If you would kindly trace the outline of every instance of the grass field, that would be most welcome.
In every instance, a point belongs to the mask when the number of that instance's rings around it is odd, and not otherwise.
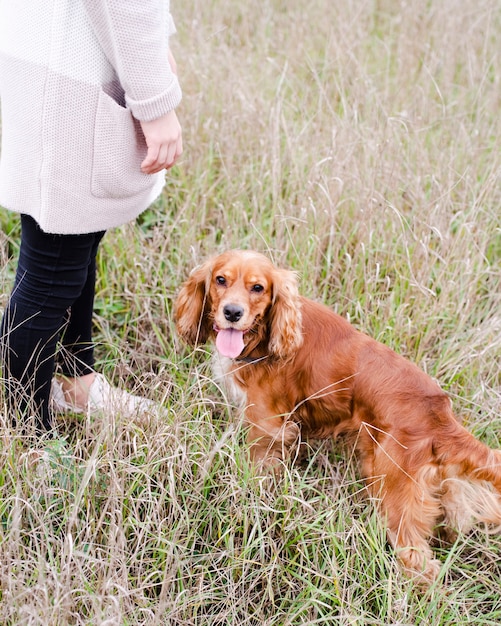
[[[3,424],[0,430],[0,624],[11,625],[173,626],[420,625],[501,624],[501,537],[479,530],[436,553],[443,563],[441,581],[424,594],[400,573],[373,504],[367,500],[352,451],[326,442],[314,446],[304,463],[289,466],[275,490],[253,473],[247,462],[242,420],[211,379],[208,352],[184,348],[173,332],[172,305],[177,289],[192,267],[211,254],[232,247],[256,248],[299,273],[302,294],[323,302],[436,377],[451,396],[459,418],[484,442],[501,447],[501,54],[501,6],[498,0],[332,0],[243,2],[187,0],[170,3],[179,31],[172,44],[185,94],[179,111],[186,150],[179,165],[169,174],[165,195],[135,223],[108,233],[101,248],[95,322],[99,367],[111,380],[163,403],[158,418],[132,423],[111,415],[98,422],[67,419],[58,428],[71,444],[75,474],[68,470],[59,481],[30,469],[22,433]],[[17,217],[1,214],[3,304],[11,287],[19,237]]]

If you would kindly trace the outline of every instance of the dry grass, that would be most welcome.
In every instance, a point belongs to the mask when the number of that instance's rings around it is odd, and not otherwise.
[[[101,249],[96,321],[100,367],[113,379],[163,402],[158,419],[133,424],[114,416],[101,423],[61,422],[59,431],[71,442],[76,470],[59,483],[30,469],[21,432],[2,426],[0,448],[0,623],[8,625],[288,625],[307,624],[492,625],[501,623],[499,537],[479,533],[460,538],[451,550],[437,550],[448,586],[439,585],[423,597],[399,572],[379,521],[363,492],[352,453],[323,442],[300,466],[291,465],[275,491],[251,472],[246,459],[240,420],[211,380],[206,353],[187,351],[172,334],[171,311],[174,294],[192,266],[213,252],[236,246],[257,248],[299,272],[303,293],[327,303],[360,327],[418,363],[449,390],[458,412],[476,435],[493,445],[501,444],[501,394],[500,65],[501,9],[497,0],[310,2],[270,0],[260,3],[191,0],[172,3],[179,33],[173,44],[185,93],[181,111],[186,149],[181,165],[170,175],[166,195],[134,225],[109,233]],[[18,235],[17,220],[3,213],[3,292],[10,288]]]

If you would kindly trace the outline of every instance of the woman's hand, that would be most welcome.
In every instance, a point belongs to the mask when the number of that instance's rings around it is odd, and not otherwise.
[[[180,124],[174,110],[159,118],[148,122],[140,122],[148,149],[147,155],[140,166],[143,173],[152,174],[160,171],[172,167],[183,151],[182,144],[182,133]],[[168,57],[168,61],[174,74],[177,74],[177,64],[171,51],[169,50]]]
[[[140,122],[145,138],[148,150],[146,156],[141,165],[141,172],[148,174],[153,174],[162,170],[171,168],[175,163],[182,153],[183,149],[182,144],[182,130],[175,111],[173,110],[161,117],[147,122],[143,121]]]

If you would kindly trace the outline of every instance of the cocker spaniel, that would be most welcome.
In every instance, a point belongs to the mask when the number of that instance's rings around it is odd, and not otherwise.
[[[178,334],[191,346],[215,340],[219,372],[230,381],[236,396],[245,408],[251,457],[257,464],[275,469],[300,435],[319,439],[351,433],[360,459],[362,473],[369,492],[379,500],[389,539],[407,573],[427,582],[434,581],[441,565],[433,556],[429,541],[439,523],[465,532],[477,521],[490,525],[501,525],[501,452],[493,450],[476,439],[458,421],[452,411],[450,399],[431,378],[416,366],[384,345],[357,330],[346,320],[322,305],[299,295],[295,273],[276,267],[265,255],[252,251],[233,250],[211,258],[193,271],[182,287],[176,301],[175,317]]]

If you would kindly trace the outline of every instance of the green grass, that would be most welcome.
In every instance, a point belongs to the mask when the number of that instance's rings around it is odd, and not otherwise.
[[[302,293],[323,302],[436,377],[451,396],[458,415],[476,435],[493,446],[501,446],[501,232],[499,43],[501,12],[495,0],[332,2],[268,1],[263,3],[172,2],[179,33],[172,42],[185,94],[179,111],[186,150],[179,165],[169,175],[165,194],[135,223],[107,233],[100,252],[95,324],[99,368],[113,381],[162,402],[164,409],[158,419],[134,424],[113,416],[103,422],[61,421],[58,428],[72,447],[79,480],[55,484],[29,467],[27,446],[20,431],[3,425],[0,430],[0,624],[13,625],[266,625],[493,625],[501,623],[501,537],[478,531],[436,552],[443,565],[442,580],[424,595],[400,573],[373,505],[365,495],[352,450],[326,442],[311,447],[305,460],[291,465],[276,486],[253,474],[247,460],[241,417],[211,380],[208,351],[188,351],[173,333],[172,306],[177,290],[191,268],[212,253],[231,247],[257,248],[298,273]],[[17,217],[1,212],[1,279],[4,303],[12,284],[19,234]]]

